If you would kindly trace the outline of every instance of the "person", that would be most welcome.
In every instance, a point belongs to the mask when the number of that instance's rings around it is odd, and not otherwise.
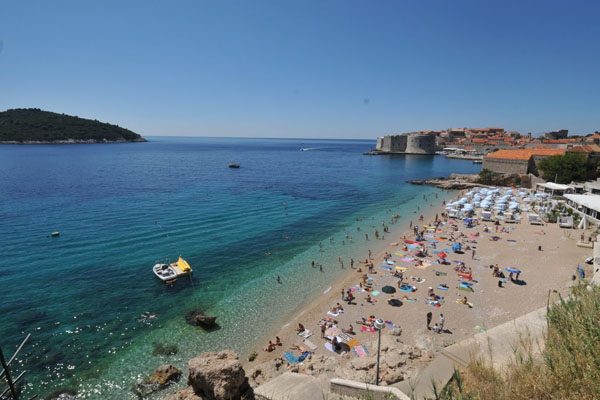
[[[345,298],[345,291],[342,287],[341,292],[342,302]]]
[[[432,312],[428,312],[426,315],[427,325],[426,325],[428,330],[431,330],[430,324],[432,319]]]
[[[280,276],[277,276],[277,282],[281,284],[281,280]]]
[[[436,323],[435,322],[433,329],[434,332],[439,334],[440,333],[440,329],[438,324]]]
[[[474,248],[472,251],[472,261],[474,259],[476,252],[476,251]]]
[[[305,330],[305,328],[302,323],[299,323],[298,326],[298,328],[296,329],[298,333],[304,332]]]
[[[468,300],[466,296],[465,295],[461,301],[461,303],[466,305],[468,304]]]
[[[275,345],[280,346],[282,346],[282,344],[280,339],[277,335],[276,337],[276,341]]]
[[[263,350],[266,352],[270,352],[274,350],[276,345],[269,340],[267,347]]]
[[[325,338],[325,332],[327,328],[326,324],[324,322],[323,325],[321,327],[321,338]]]
[[[368,303],[372,303],[372,302],[371,298],[369,294],[367,294],[366,299],[366,300]]]
[[[322,265],[319,265],[320,272],[324,272],[323,271]]]
[[[353,334],[354,332],[353,327],[350,323],[349,326],[347,329],[342,329],[342,333],[343,332],[347,334]]]
[[[443,314],[441,312],[440,315],[439,324],[440,332],[443,332],[445,322],[445,318]]]

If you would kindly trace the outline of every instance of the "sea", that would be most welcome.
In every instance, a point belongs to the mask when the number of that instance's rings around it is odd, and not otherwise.
[[[369,156],[362,154],[375,146],[375,140],[331,140],[153,137],[146,143],[47,145],[0,145],[0,254],[0,345],[7,359],[29,333],[30,338],[11,367],[13,377],[26,370],[19,387],[24,396],[46,398],[57,391],[69,390],[86,399],[137,399],[131,388],[159,366],[170,363],[185,371],[187,360],[205,351],[233,349],[243,358],[270,339],[264,335],[293,321],[305,304],[325,292],[343,273],[337,258],[342,256],[348,269],[350,258],[365,258],[366,249],[378,250],[382,245],[371,234],[385,222],[393,233],[408,229],[408,221],[438,205],[448,194],[436,188],[409,184],[409,180],[478,172],[481,167],[469,161],[419,155]],[[153,275],[152,266],[160,259],[175,261],[181,255],[193,267],[193,275],[166,286]],[[185,323],[185,313],[198,308],[218,317],[218,326],[208,330]],[[312,260],[324,266],[322,272],[312,266]],[[400,215],[397,224],[389,225],[394,214]],[[239,169],[228,168],[232,162],[240,165]]]

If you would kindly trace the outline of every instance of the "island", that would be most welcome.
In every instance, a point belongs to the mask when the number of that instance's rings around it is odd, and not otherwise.
[[[46,111],[35,108],[27,109],[10,109],[0,113],[0,144],[59,144],[82,143],[114,143],[137,142],[144,142],[148,141],[138,134],[127,129],[111,124],[89,119]]]

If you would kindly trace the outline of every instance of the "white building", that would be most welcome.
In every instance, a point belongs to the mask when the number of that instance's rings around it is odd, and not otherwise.
[[[600,195],[588,194],[583,195],[577,194],[565,194],[564,196],[568,205],[575,210],[579,212],[582,216],[586,216],[588,220],[592,221],[596,224],[600,223]]]
[[[569,185],[559,184],[551,182],[544,183],[536,183],[536,190],[542,192],[550,194],[553,197],[562,197],[566,194],[575,193],[575,188]]]

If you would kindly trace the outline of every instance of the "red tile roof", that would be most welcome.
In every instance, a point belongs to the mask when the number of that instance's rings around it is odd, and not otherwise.
[[[540,147],[536,148],[528,149],[521,149],[499,150],[489,154],[484,157],[487,159],[527,160],[529,160],[533,156],[544,156],[563,155],[567,149],[555,149]]]

